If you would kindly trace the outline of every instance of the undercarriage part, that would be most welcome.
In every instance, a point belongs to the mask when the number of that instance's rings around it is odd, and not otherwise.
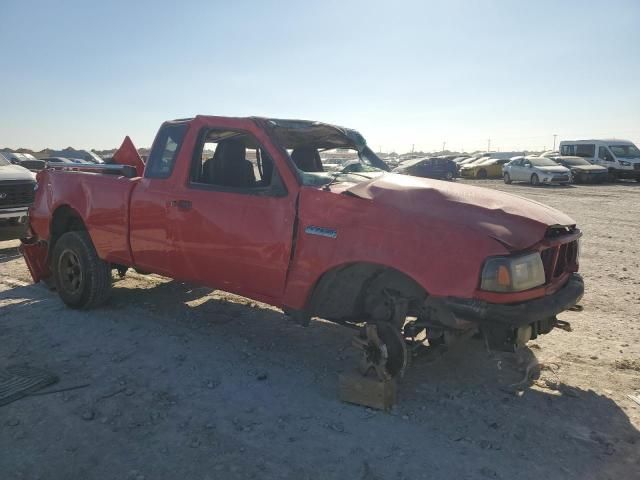
[[[490,349],[501,351],[513,352],[525,346],[528,341],[535,339],[539,335],[549,333],[556,325],[560,328],[566,329],[567,322],[560,321],[555,317],[551,317],[546,319],[537,321],[532,323],[515,328],[499,325],[483,325],[481,330]]]
[[[359,368],[361,374],[365,376],[373,370],[380,381],[385,381],[398,376],[402,376],[408,363],[408,354],[405,341],[399,330],[389,323],[366,323],[357,337],[353,337],[352,345],[361,351],[361,358]]]

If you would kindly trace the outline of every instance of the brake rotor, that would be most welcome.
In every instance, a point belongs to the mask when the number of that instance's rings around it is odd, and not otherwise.
[[[408,362],[408,355],[405,340],[398,329],[387,323],[367,323],[358,336],[354,337],[352,342],[353,346],[361,351],[361,358],[358,369],[365,377],[372,369],[380,381],[385,381],[403,374]]]

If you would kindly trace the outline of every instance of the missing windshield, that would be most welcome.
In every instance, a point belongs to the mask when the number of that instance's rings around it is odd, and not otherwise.
[[[319,186],[340,182],[358,183],[375,177],[390,169],[367,145],[365,140],[357,131],[318,122],[294,120],[271,120],[267,121],[271,133],[276,142],[286,151],[297,170],[299,177],[304,185]]]

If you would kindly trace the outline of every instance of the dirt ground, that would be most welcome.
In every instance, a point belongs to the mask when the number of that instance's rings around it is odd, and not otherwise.
[[[346,479],[635,479],[640,478],[640,406],[627,396],[640,395],[640,183],[620,183],[615,185],[537,188],[486,181],[474,183],[519,194],[561,209],[575,218],[584,233],[581,268],[587,285],[582,312],[564,312],[559,318],[571,322],[573,332],[557,330],[532,342],[520,355],[488,352],[481,341],[469,340],[440,355],[420,354],[399,384],[399,404],[389,414],[339,402],[337,395],[337,373],[352,370],[355,360],[350,330],[318,320],[305,329],[292,323],[277,310],[239,297],[150,276],[130,274],[116,283],[110,303],[89,313],[66,309],[56,295],[40,285],[31,285],[15,241],[0,242],[0,366],[26,364],[47,369],[60,377],[60,382],[44,391],[77,387],[63,392],[29,396],[0,408],[0,479],[231,479],[235,478]],[[539,364],[540,377],[518,387],[534,357]]]

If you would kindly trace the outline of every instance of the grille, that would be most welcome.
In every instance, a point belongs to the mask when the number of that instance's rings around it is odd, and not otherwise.
[[[548,283],[560,276],[571,268],[575,266],[577,259],[578,247],[577,240],[575,240],[570,242],[546,249],[541,252],[541,256],[544,267],[546,282]]]
[[[31,205],[34,199],[34,183],[0,183],[0,207],[7,207]]]
[[[554,176],[552,179],[552,181],[558,182],[562,182],[570,180],[568,179],[570,178],[566,175],[562,175],[558,176]]]

